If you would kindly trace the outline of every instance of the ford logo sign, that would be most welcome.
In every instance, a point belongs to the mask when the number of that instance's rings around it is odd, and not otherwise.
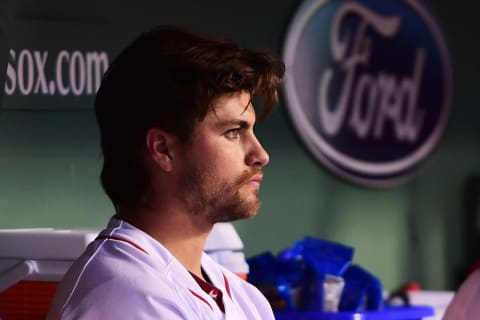
[[[403,181],[414,172],[430,154],[441,138],[448,119],[452,93],[452,75],[449,56],[443,35],[431,12],[420,0],[368,0],[358,1],[313,0],[302,3],[288,31],[283,53],[287,71],[285,79],[285,93],[288,110],[295,128],[310,152],[329,169],[350,181],[368,186],[389,186]]]

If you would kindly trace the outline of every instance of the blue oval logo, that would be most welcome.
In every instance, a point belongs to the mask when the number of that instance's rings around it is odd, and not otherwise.
[[[288,110],[296,130],[311,153],[332,171],[349,180],[366,186],[387,186],[403,181],[430,155],[442,136],[448,118],[452,93],[452,75],[448,50],[442,33],[430,10],[415,0],[367,0],[359,1],[311,0],[304,3],[299,9],[289,29],[284,48],[284,58],[286,65],[285,90]]]

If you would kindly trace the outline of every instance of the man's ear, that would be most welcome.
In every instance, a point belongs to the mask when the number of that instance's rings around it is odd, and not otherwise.
[[[161,129],[157,128],[152,128],[147,131],[146,138],[146,146],[147,152],[150,158],[162,169],[167,172],[172,171],[173,160],[172,156],[174,147],[176,141],[174,136]]]

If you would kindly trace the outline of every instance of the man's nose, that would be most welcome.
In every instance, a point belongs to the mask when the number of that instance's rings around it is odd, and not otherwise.
[[[247,155],[246,160],[247,165],[252,166],[257,166],[262,167],[268,164],[269,160],[269,155],[267,151],[265,150],[256,137],[253,137],[252,142],[251,150],[250,151]]]

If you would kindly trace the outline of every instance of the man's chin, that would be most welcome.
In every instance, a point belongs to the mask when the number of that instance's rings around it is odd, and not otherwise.
[[[218,222],[231,222],[239,220],[248,219],[255,217],[258,213],[261,203],[261,201],[256,197],[255,200],[247,203],[244,202],[241,206],[225,208],[225,210],[222,210],[222,213],[211,216],[211,222],[215,223]]]

